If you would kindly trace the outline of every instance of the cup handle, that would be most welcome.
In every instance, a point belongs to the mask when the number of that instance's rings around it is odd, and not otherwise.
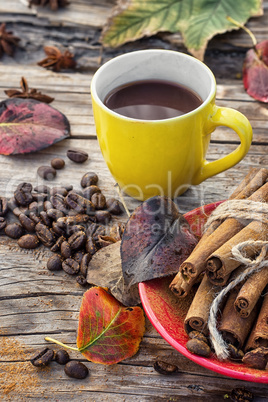
[[[234,130],[239,136],[241,143],[234,151],[218,160],[210,162],[204,159],[201,167],[194,179],[194,185],[198,184],[210,177],[218,174],[230,168],[238,163],[247,153],[250,147],[252,140],[252,128],[247,118],[242,114],[234,109],[213,105],[212,112],[208,120],[205,130],[205,132],[212,133],[217,126],[227,126]]]

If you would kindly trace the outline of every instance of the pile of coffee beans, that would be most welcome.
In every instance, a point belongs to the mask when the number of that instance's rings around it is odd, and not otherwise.
[[[46,347],[39,351],[29,360],[35,367],[44,367],[49,365],[53,361],[54,361],[61,365],[64,365],[64,370],[67,375],[72,378],[79,379],[84,379],[89,375],[89,370],[86,365],[79,361],[75,360],[71,360],[67,351],[63,349],[61,349],[55,352],[50,348]]]
[[[123,205],[119,200],[112,198],[106,198],[98,186],[98,175],[91,171],[84,174],[81,180],[81,186],[80,190],[74,190],[72,185],[50,187],[44,184],[33,187],[31,183],[20,183],[14,192],[14,196],[8,200],[4,197],[0,197],[0,230],[13,239],[17,239],[18,244],[21,248],[30,249],[35,249],[41,244],[49,248],[54,253],[47,262],[47,268],[51,271],[64,270],[67,274],[75,276],[78,283],[83,286],[87,284],[86,280],[88,265],[93,255],[101,248],[122,239],[123,225],[119,223],[112,225],[111,220],[113,215],[121,215],[124,211]],[[63,168],[65,163],[61,158],[55,158],[51,162],[54,167]],[[52,167],[42,167],[37,170],[42,171],[42,177],[50,176]],[[8,210],[12,212],[17,218],[17,222],[7,222]],[[72,152],[71,156],[77,158],[78,153]]]

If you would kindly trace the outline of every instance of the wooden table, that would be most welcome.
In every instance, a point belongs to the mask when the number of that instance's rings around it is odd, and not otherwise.
[[[84,289],[77,284],[74,278],[62,273],[54,274],[46,270],[46,261],[51,252],[43,247],[33,251],[26,251],[19,248],[16,242],[0,235],[0,400],[7,401],[47,400],[52,401],[182,401],[223,401],[234,387],[245,387],[254,393],[256,401],[268,401],[268,385],[241,381],[216,374],[199,366],[178,353],[155,331],[150,323],[146,320],[146,332],[138,352],[135,356],[116,365],[108,366],[85,362],[90,370],[90,377],[85,381],[72,380],[65,375],[62,367],[53,363],[45,370],[37,370],[28,362],[31,355],[46,345],[44,336],[55,337],[68,344],[75,346],[78,313]],[[71,124],[71,138],[37,153],[14,156],[0,156],[0,195],[10,197],[19,182],[28,181],[34,184],[41,183],[36,173],[38,166],[49,163],[53,157],[60,156],[66,160],[66,166],[49,185],[72,184],[78,189],[81,176],[90,169],[98,173],[102,190],[106,196],[117,196],[113,180],[102,158],[96,138],[90,95],[90,83],[92,75],[99,65],[115,55],[135,49],[158,48],[185,50],[179,34],[173,35],[163,34],[126,45],[118,49],[102,49],[98,40],[101,29],[116,1],[101,0],[97,2],[86,0],[72,0],[68,8],[53,13],[47,8],[35,8],[29,9],[18,0],[0,0],[1,22],[6,22],[8,30],[21,37],[20,45],[13,58],[5,56],[0,61],[0,100],[5,99],[4,89],[18,87],[21,76],[26,77],[30,85],[56,98],[52,105],[67,116]],[[268,167],[268,112],[267,105],[257,102],[245,93],[241,79],[242,63],[246,52],[251,45],[250,38],[242,30],[215,37],[210,43],[204,59],[216,76],[218,85],[217,96],[218,105],[230,106],[244,113],[252,123],[254,134],[253,143],[247,156],[235,167],[189,190],[176,200],[182,213],[201,205],[227,198],[252,166]],[[52,45],[68,47],[74,52],[78,66],[75,72],[54,73],[37,66],[36,62],[44,58],[43,45]],[[220,127],[213,135],[208,156],[208,160],[214,160],[236,148],[238,142],[235,133]],[[248,25],[260,41],[268,38],[268,1],[264,1],[264,16],[251,19]],[[181,372],[172,376],[163,376],[154,371],[153,364],[157,358],[175,363]],[[70,147],[79,147],[88,151],[90,160],[79,166],[66,159],[66,150]],[[125,196],[125,200],[130,212],[140,203]],[[82,359],[78,353],[71,352],[72,359]]]

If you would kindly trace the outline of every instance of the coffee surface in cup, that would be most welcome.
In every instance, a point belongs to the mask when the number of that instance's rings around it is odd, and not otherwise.
[[[108,108],[120,114],[130,118],[146,120],[161,120],[176,117],[187,113],[197,108],[202,104],[202,100],[198,94],[192,90],[182,85],[171,82],[159,80],[144,80],[129,83],[118,87],[110,92],[105,98],[104,103]]]

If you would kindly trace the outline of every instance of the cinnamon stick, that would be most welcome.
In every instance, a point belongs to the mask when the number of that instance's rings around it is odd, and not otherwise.
[[[231,272],[238,267],[241,263],[233,258],[232,252],[232,248],[242,242],[248,239],[255,241],[259,240],[266,241],[268,240],[268,224],[263,223],[259,221],[253,221],[245,227],[239,232],[214,252],[210,256],[207,260],[206,266],[206,270],[208,277],[213,284],[216,285],[224,286],[228,279]],[[258,251],[256,247],[249,246],[244,248],[244,251],[247,256],[250,257],[254,256]]]
[[[264,296],[261,308],[255,324],[253,330],[252,330],[245,348],[246,351],[248,351],[255,348],[263,346],[264,347],[268,347],[268,294],[267,292],[265,296]]]
[[[181,273],[179,271],[178,275],[175,289],[173,289],[173,291],[176,295],[177,297],[182,298],[188,296],[194,284],[195,284],[200,280],[200,276],[195,278],[195,280],[190,283],[184,280]]]
[[[247,318],[243,318],[239,315],[234,307],[234,302],[237,296],[239,289],[233,289],[230,293],[224,308],[223,311],[221,321],[219,326],[219,330],[222,334],[223,339],[227,342],[232,344],[237,348],[241,349],[245,342],[245,341],[251,330],[258,313],[258,306],[256,305],[251,313]]]
[[[209,226],[208,231],[208,235],[204,234],[200,241],[190,255],[181,265],[179,269],[182,275],[182,278],[188,283],[188,287],[194,284],[194,278],[206,269],[206,260],[213,252],[219,248],[244,228],[244,224],[234,218],[228,218],[218,226],[216,221],[216,228],[214,231]],[[252,194],[248,199],[252,201],[261,202],[268,202],[268,183],[266,183]],[[177,295],[178,287],[177,282],[182,280],[180,275],[176,275],[170,285],[170,289]],[[252,183],[252,188],[255,188],[254,183],[254,178],[249,182]],[[259,184],[259,176],[257,180]]]
[[[241,184],[238,187],[232,194],[229,198],[230,199],[246,199],[265,183],[268,177],[268,169],[264,168],[252,168]]]
[[[260,172],[260,168],[256,167],[257,168],[250,168],[249,172],[248,173],[236,188],[230,196],[229,199],[236,199],[238,195],[249,183],[256,175],[259,170]],[[260,187],[262,185],[261,183]]]
[[[260,271],[253,273],[246,281],[240,290],[235,301],[235,307],[238,313],[243,317],[248,317],[251,312],[258,301],[263,291],[268,283],[268,267],[263,267]]]
[[[212,285],[205,274],[196,292],[184,322],[184,326],[186,333],[196,330],[202,332],[206,335],[208,335],[208,331],[207,324],[209,315],[210,307],[216,295],[219,290],[219,287]]]

